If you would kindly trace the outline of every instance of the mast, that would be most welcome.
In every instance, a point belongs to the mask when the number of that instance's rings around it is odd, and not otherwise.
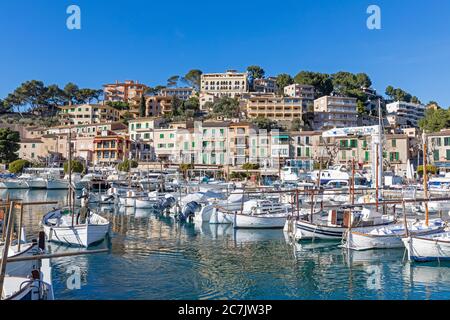
[[[380,198],[380,184],[383,183],[383,148],[382,139],[383,129],[382,116],[381,103],[381,99],[378,99],[378,103],[379,127],[379,136],[378,134],[379,143],[377,151],[377,159],[378,163],[377,172],[377,176],[378,180],[377,185],[378,190],[377,193],[377,198]]]
[[[352,173],[351,190],[351,194],[350,194],[352,205],[356,204],[355,203],[355,160],[353,157],[352,162]]]
[[[71,129],[69,126],[68,145],[69,143],[68,152],[68,172],[69,178],[68,176],[69,182],[68,180],[69,188],[69,200],[68,198],[69,204],[69,210],[71,211],[72,217],[72,228],[74,225],[74,213],[73,209],[72,192],[72,162],[72,154],[71,145]]]
[[[428,183],[427,162],[427,143],[425,131],[423,133],[423,168],[424,176],[423,180],[424,192],[424,198],[428,200]],[[424,204],[425,208],[426,221],[426,226],[430,225],[429,224],[429,213],[428,202],[427,200]]]
[[[377,147],[376,154],[376,211],[378,211],[379,207],[379,150]]]

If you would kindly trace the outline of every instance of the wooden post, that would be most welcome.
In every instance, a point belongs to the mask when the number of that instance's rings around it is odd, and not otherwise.
[[[4,277],[5,277],[7,261],[9,248],[11,240],[11,235],[13,230],[14,218],[13,209],[14,211],[14,202],[11,202],[10,204],[7,224],[6,233],[6,237],[3,249],[2,258],[2,259],[0,263],[0,297],[2,296],[4,283]],[[6,223],[5,220],[4,223]]]
[[[20,252],[21,246],[22,229],[23,225],[23,204],[20,204],[20,217],[19,222],[18,239],[17,238],[18,246],[18,252]]]

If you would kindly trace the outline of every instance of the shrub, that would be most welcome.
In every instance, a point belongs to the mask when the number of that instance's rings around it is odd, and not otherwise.
[[[71,173],[83,173],[85,172],[85,168],[83,164],[79,161],[75,160],[72,160],[71,163]],[[68,162],[64,163],[64,171],[67,175],[68,171]]]
[[[30,162],[26,160],[22,160],[20,159],[15,161],[14,161],[9,164],[9,171],[14,174],[16,174],[22,172],[24,168],[25,168],[30,166]]]

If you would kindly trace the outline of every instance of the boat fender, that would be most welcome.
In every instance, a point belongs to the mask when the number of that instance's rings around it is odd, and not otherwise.
[[[45,234],[42,230],[40,233],[39,231],[39,247],[41,250],[45,250]],[[52,227],[51,230],[53,230]]]

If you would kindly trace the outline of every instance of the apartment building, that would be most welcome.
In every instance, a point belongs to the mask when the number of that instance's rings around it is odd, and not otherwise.
[[[229,97],[233,98],[241,96],[244,94],[249,92],[248,73],[240,73],[234,70],[230,70],[225,73],[216,73],[202,74],[201,79],[201,92],[204,93],[211,94],[217,97]]]
[[[70,131],[72,134],[72,138],[82,137],[94,137],[98,135],[102,131],[111,131],[123,133],[127,130],[127,126],[121,122],[108,122],[104,123],[82,124],[67,126],[59,126],[48,128],[45,133],[52,134],[68,134]]]
[[[147,86],[138,82],[138,81],[127,80],[121,83],[117,81],[113,84],[108,84],[104,85],[104,100],[114,102],[123,102],[130,103],[134,99],[140,99],[144,95],[148,88]]]
[[[253,82],[253,90],[254,92],[265,93],[276,93],[278,92],[278,88],[277,84],[276,79],[275,77],[267,77],[269,78],[254,79]]]
[[[249,141],[251,136],[255,136],[257,133],[256,127],[252,124],[247,122],[240,122],[238,123],[233,123],[229,125],[229,160],[228,164],[232,166],[240,166],[246,163],[249,163],[250,158]]]
[[[261,168],[266,168],[271,167],[272,163],[271,159],[270,136],[269,132],[264,129],[255,130],[255,134],[250,136],[250,157],[249,162],[255,164],[259,164]]]
[[[130,141],[126,135],[121,135],[111,131],[103,131],[98,135],[96,136],[93,142],[94,144],[94,154],[93,159],[94,165],[107,165],[105,166],[115,165],[129,158]]]
[[[313,104],[315,97],[315,90],[314,86],[309,85],[293,84],[292,85],[286,86],[284,89],[284,93],[286,96],[293,97],[303,98],[303,100],[305,100]]]
[[[33,161],[37,161],[41,158],[46,156],[47,154],[46,150],[44,150],[44,146],[43,141],[39,138],[35,139],[31,138],[25,138],[20,140],[20,148],[18,154],[19,158],[25,160],[33,162]]]
[[[178,128],[172,128],[164,129],[158,128],[154,129],[154,133],[153,144],[155,152],[156,159],[159,161],[170,162],[175,162],[176,158],[178,154],[177,137]]]
[[[60,109],[59,115],[61,120],[61,125],[78,125],[98,123],[109,122],[116,122],[120,120],[120,112],[116,109],[106,105],[92,104],[85,104],[81,105],[71,105],[58,108]]]
[[[302,119],[303,110],[307,108],[308,102],[300,98],[288,97],[281,97],[274,94],[262,94],[258,95],[252,95],[247,100],[246,109],[248,118],[256,118],[260,117],[278,121],[291,121],[295,119]]]
[[[301,168],[309,170],[314,167],[314,162],[322,157],[326,155],[323,143],[321,146],[322,138],[322,132],[310,131],[304,131],[300,132],[290,132],[291,142],[291,159],[297,160],[297,164],[301,166]],[[323,149],[323,155],[319,152]]]
[[[402,101],[398,101],[386,105],[387,117],[390,125],[394,128],[399,128],[418,127],[418,123],[425,115],[425,111],[426,109],[424,105],[420,104],[409,103]]]
[[[172,103],[173,97],[171,96],[151,96],[146,98],[147,109],[146,116],[149,117],[157,117],[162,116],[168,114],[172,111]],[[139,114],[139,111],[137,111],[137,114]]]
[[[205,107],[209,104],[212,104],[216,102],[219,98],[213,94],[201,92],[199,96],[199,100],[200,110],[205,111],[212,111]]]
[[[429,154],[430,163],[436,166],[440,171],[445,172],[450,172],[450,129],[446,129],[436,133],[427,134]]]
[[[353,159],[356,163],[361,168],[371,168],[372,160],[375,155],[372,154],[371,141],[371,137],[357,137],[353,138],[337,138],[333,141],[338,148],[335,151],[334,163],[350,165]],[[409,139],[407,135],[401,134],[384,135],[385,141],[383,145],[383,161],[384,171],[391,171],[403,176],[406,175],[408,162],[411,158]]]
[[[37,138],[32,139],[26,138],[20,140],[19,158],[22,159],[34,162],[53,162],[57,160],[61,160],[67,157],[68,147],[68,139],[67,135],[63,134],[47,134]]]
[[[191,87],[181,87],[179,88],[165,88],[161,89],[159,95],[165,97],[176,97],[182,100],[187,100],[195,95],[195,89]]]
[[[205,122],[198,126],[200,141],[196,141],[196,145],[198,145],[201,151],[199,155],[199,163],[206,165],[225,165],[229,163],[228,155],[229,131],[228,129],[230,124],[229,122],[218,122]]]
[[[291,158],[291,140],[290,133],[278,131],[279,130],[273,130],[270,134],[270,147],[271,153],[270,153],[272,165],[273,168],[278,168],[284,165],[286,161]]]
[[[139,161],[143,161],[147,162],[156,160],[155,154],[154,141],[154,131],[156,128],[160,128],[165,121],[160,118],[140,118],[138,119],[130,120],[128,126],[128,135],[131,142],[131,146],[130,151],[131,157]]]
[[[315,130],[320,130],[334,128],[352,127],[357,126],[357,98],[330,96],[325,96],[318,99],[314,100],[315,126]]]

